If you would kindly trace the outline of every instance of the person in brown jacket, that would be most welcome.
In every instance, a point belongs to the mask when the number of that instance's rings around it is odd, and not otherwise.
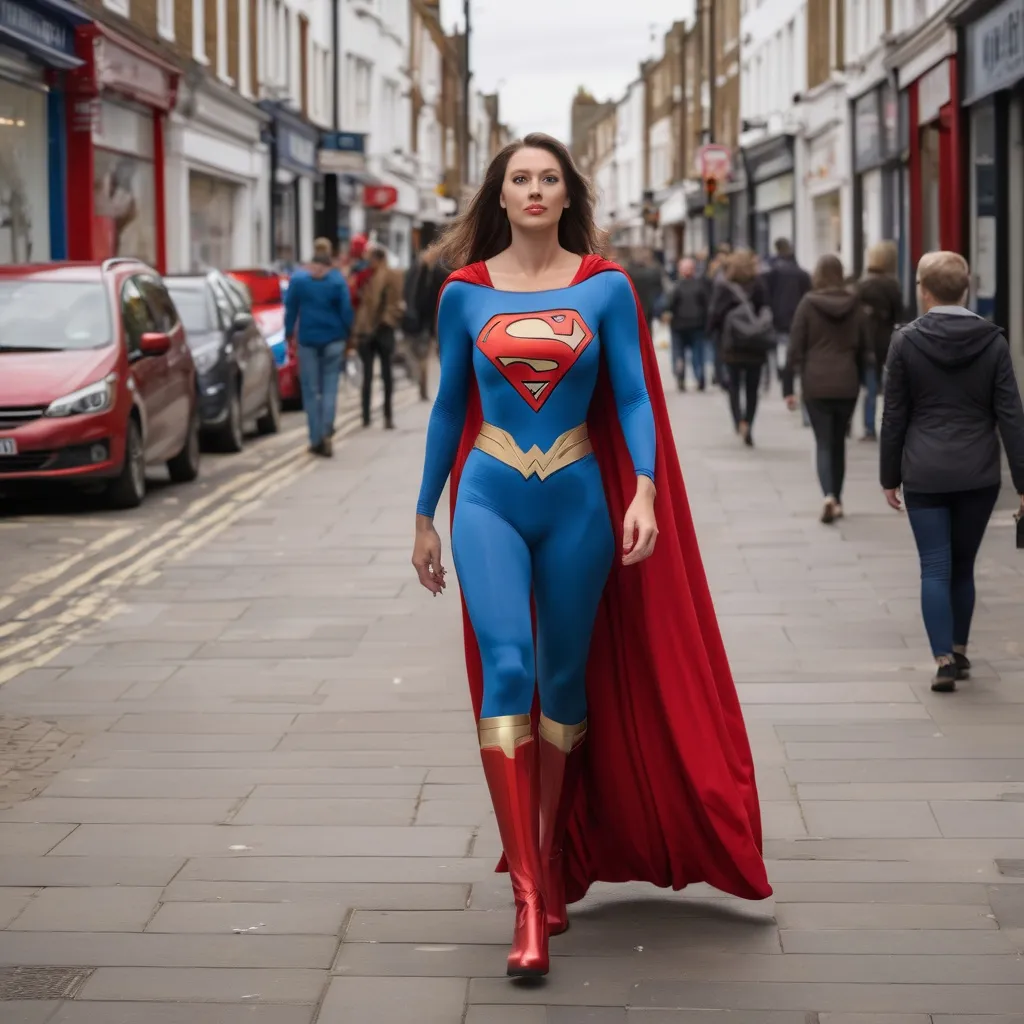
[[[387,252],[382,248],[375,246],[370,255],[370,273],[362,289],[353,332],[356,340],[356,348],[363,365],[362,398],[362,416],[364,428],[371,423],[370,407],[375,357],[379,358],[384,389],[384,414],[386,430],[394,427],[392,408],[393,383],[392,360],[396,345],[396,331],[403,313],[403,275],[388,266]]]
[[[865,435],[861,440],[869,442],[876,441],[877,405],[883,369],[885,365],[891,338],[896,325],[902,322],[904,314],[902,291],[897,274],[898,264],[898,251],[893,241],[882,241],[871,247],[867,253],[866,272],[856,287],[864,307],[875,358],[874,365],[865,369],[864,380],[865,393],[863,410]]]
[[[831,523],[843,514],[841,501],[845,470],[847,432],[854,413],[864,370],[875,362],[865,314],[859,297],[845,286],[842,262],[835,255],[827,254],[819,259],[812,278],[812,291],[806,294],[798,306],[792,324],[789,353],[784,380],[784,393],[790,409],[795,409],[794,378],[799,373],[803,397],[816,439],[818,474],[825,500],[821,516],[822,523]]]

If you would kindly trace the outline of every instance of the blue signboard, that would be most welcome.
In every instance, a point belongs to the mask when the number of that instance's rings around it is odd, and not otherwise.
[[[64,5],[51,6],[38,0],[26,4],[17,0],[0,0],[0,42],[28,53],[47,65],[58,68],[71,68],[80,66],[83,62],[75,56],[75,36],[73,22],[89,20],[80,15],[71,16]]]
[[[339,152],[364,153],[366,135],[362,133],[336,131],[321,133],[320,149]]]
[[[317,174],[317,140],[315,135],[297,131],[290,126],[280,122],[277,127],[278,159],[279,165],[300,174]]]

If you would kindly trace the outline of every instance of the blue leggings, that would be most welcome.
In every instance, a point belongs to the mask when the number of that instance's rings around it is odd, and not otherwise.
[[[936,494],[904,491],[904,498],[910,522],[918,549],[921,568],[921,596],[922,614],[934,657],[952,654],[954,646],[967,646],[975,601],[974,564],[1000,490],[997,486],[973,490]]]
[[[452,537],[453,557],[470,619],[480,649],[483,671],[482,718],[529,713],[538,687],[543,714],[561,724],[577,724],[586,717],[586,666],[596,612],[614,555],[615,544],[600,473],[592,454],[541,481],[536,477],[525,479],[516,471],[482,452],[473,451],[467,460],[457,498]],[[531,594],[536,607],[537,633],[535,647],[531,612]]]

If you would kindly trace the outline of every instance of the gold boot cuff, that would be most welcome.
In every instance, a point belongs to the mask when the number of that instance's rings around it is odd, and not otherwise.
[[[564,753],[568,754],[584,740],[587,730],[587,719],[576,725],[568,725],[560,724],[541,714],[539,722],[539,733],[541,738]]]
[[[478,725],[479,744],[481,749],[500,747],[507,757],[515,759],[515,748],[531,738],[531,715],[513,715],[480,719]]]

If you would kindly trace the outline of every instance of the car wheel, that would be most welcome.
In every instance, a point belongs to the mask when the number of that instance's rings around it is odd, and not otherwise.
[[[196,479],[199,473],[200,463],[200,424],[198,412],[194,411],[190,422],[186,440],[183,448],[176,456],[167,462],[167,467],[172,481],[178,483],[190,482]]]
[[[279,432],[281,424],[281,401],[275,373],[270,379],[265,409],[263,414],[257,419],[257,430],[262,435],[273,435]]]
[[[130,418],[126,433],[125,454],[121,470],[118,476],[108,484],[106,491],[106,499],[112,507],[123,509],[137,508],[142,502],[146,492],[145,457],[140,428],[135,419]]]
[[[234,453],[240,452],[244,446],[244,430],[242,408],[239,391],[236,387],[231,393],[228,400],[228,415],[225,423],[219,432],[217,439],[219,450]]]

